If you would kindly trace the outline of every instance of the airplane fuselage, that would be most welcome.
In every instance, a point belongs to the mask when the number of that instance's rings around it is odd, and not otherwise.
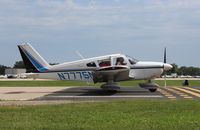
[[[163,63],[159,62],[151,62],[135,61],[132,65],[128,60],[125,55],[119,54],[114,54],[116,55],[111,55],[86,59],[72,62],[65,63],[49,67],[47,71],[44,71],[39,73],[35,73],[35,76],[36,74],[38,78],[48,79],[61,80],[84,81],[89,82],[94,82],[94,74],[99,70],[104,71],[105,74],[111,73],[120,72],[120,76],[115,76],[114,82],[129,80],[146,80],[155,78],[160,76],[163,72]],[[126,65],[118,65],[112,64],[113,57],[122,57],[125,59]],[[98,61],[104,60],[105,59],[110,59],[111,64],[107,66],[100,67]],[[90,66],[86,65],[89,63],[95,63],[95,66]],[[103,80],[99,81],[97,82],[106,82]],[[121,67],[122,68],[114,69],[117,67]],[[123,70],[122,71],[122,72],[119,71]]]

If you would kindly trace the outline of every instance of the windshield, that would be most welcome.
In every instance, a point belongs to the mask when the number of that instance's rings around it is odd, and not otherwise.
[[[129,62],[131,65],[136,64],[139,60],[136,59],[129,56],[125,56],[127,57]]]

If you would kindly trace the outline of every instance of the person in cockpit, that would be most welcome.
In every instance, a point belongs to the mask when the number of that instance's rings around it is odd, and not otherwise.
[[[126,65],[126,63],[124,63],[124,58],[123,57],[119,57],[118,59],[117,57],[116,64],[117,65]]]

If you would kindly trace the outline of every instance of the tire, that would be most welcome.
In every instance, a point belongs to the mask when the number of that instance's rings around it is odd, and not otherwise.
[[[149,89],[150,92],[156,92],[158,90],[156,89]]]

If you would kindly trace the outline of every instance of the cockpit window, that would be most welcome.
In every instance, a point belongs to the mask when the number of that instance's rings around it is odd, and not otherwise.
[[[89,62],[91,63],[87,63],[87,67],[96,67],[96,66],[95,62]]]
[[[139,60],[132,58],[128,56],[127,57],[128,59],[130,64],[132,65],[137,63]]]
[[[102,67],[106,67],[111,65],[111,63],[110,59],[106,59],[98,61],[99,62],[99,66]]]

